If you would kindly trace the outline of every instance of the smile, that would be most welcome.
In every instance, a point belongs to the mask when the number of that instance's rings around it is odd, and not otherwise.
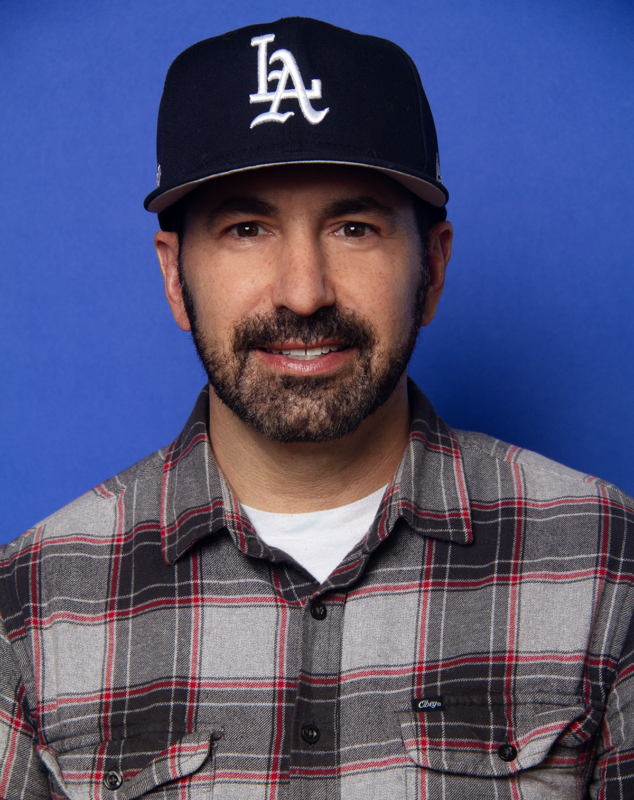
[[[280,354],[292,359],[307,361],[317,359],[330,352],[334,352],[346,349],[344,345],[323,345],[310,348],[274,349],[265,351],[275,354]]]

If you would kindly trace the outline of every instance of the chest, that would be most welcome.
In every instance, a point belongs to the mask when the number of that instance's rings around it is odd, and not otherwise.
[[[229,797],[419,797],[454,786],[452,797],[486,796],[495,782],[499,797],[508,796],[512,782],[539,780],[539,771],[556,752],[562,786],[574,784],[583,768],[583,748],[598,726],[600,682],[587,671],[592,627],[598,611],[599,580],[590,569],[572,579],[548,567],[557,555],[521,553],[498,540],[481,537],[479,548],[457,547],[428,538],[396,536],[386,541],[354,584],[316,596],[293,599],[289,581],[306,579],[281,565],[244,557],[228,538],[211,541],[171,567],[138,552],[123,553],[118,570],[91,575],[93,601],[55,610],[32,636],[35,692],[44,756],[72,799],[99,797],[109,773],[121,776],[120,797],[188,789],[189,795]]]

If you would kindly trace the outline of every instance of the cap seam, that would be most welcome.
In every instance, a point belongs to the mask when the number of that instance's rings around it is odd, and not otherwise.
[[[422,83],[417,68],[412,59],[399,45],[393,43],[397,50],[399,55],[405,63],[412,78],[417,91],[416,94],[417,111],[416,118],[418,129],[423,145],[423,169],[425,168],[428,158],[428,143],[425,134],[425,130],[423,122],[423,113],[421,101]]]

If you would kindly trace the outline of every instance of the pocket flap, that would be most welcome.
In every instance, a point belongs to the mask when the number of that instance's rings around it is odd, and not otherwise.
[[[600,715],[592,710],[588,711],[580,698],[567,698],[567,704],[546,698],[527,702],[513,702],[511,712],[502,697],[482,696],[444,696],[442,709],[421,713],[410,711],[397,711],[404,746],[411,760],[421,767],[451,773],[487,777],[502,777],[539,764],[546,756],[556,742],[563,746],[580,746],[599,725]]]
[[[137,757],[144,750],[142,737],[134,737],[134,741],[108,742],[94,747],[77,749],[57,754],[51,747],[38,747],[40,758],[54,777],[61,790],[69,800],[96,800],[111,797],[115,800],[134,800],[162,785],[190,775],[200,768],[208,757],[212,741],[219,739],[223,735],[218,731],[200,731],[184,736],[154,757],[141,768],[133,766],[130,760],[132,751]],[[104,784],[105,776],[112,771],[123,779],[119,788],[110,791]],[[120,753],[119,759],[110,753],[115,747]]]

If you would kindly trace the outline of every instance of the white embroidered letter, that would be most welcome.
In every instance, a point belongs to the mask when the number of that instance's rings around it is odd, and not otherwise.
[[[307,121],[314,125],[320,123],[329,111],[329,107],[319,111],[313,108],[310,101],[314,99],[321,99],[321,81],[316,79],[311,80],[311,89],[307,90],[295,59],[291,52],[285,49],[276,50],[267,61],[267,45],[275,39],[274,33],[251,38],[251,46],[258,46],[258,93],[250,95],[250,103],[271,102],[270,109],[254,118],[249,128],[252,128],[262,123],[271,121],[283,123],[296,112],[290,111],[284,113],[278,112],[282,99],[297,99],[302,112]],[[282,69],[271,70],[267,76],[267,66],[276,61],[282,62]],[[278,80],[276,91],[268,91],[268,81]],[[286,89],[289,77],[292,82],[294,89]]]

